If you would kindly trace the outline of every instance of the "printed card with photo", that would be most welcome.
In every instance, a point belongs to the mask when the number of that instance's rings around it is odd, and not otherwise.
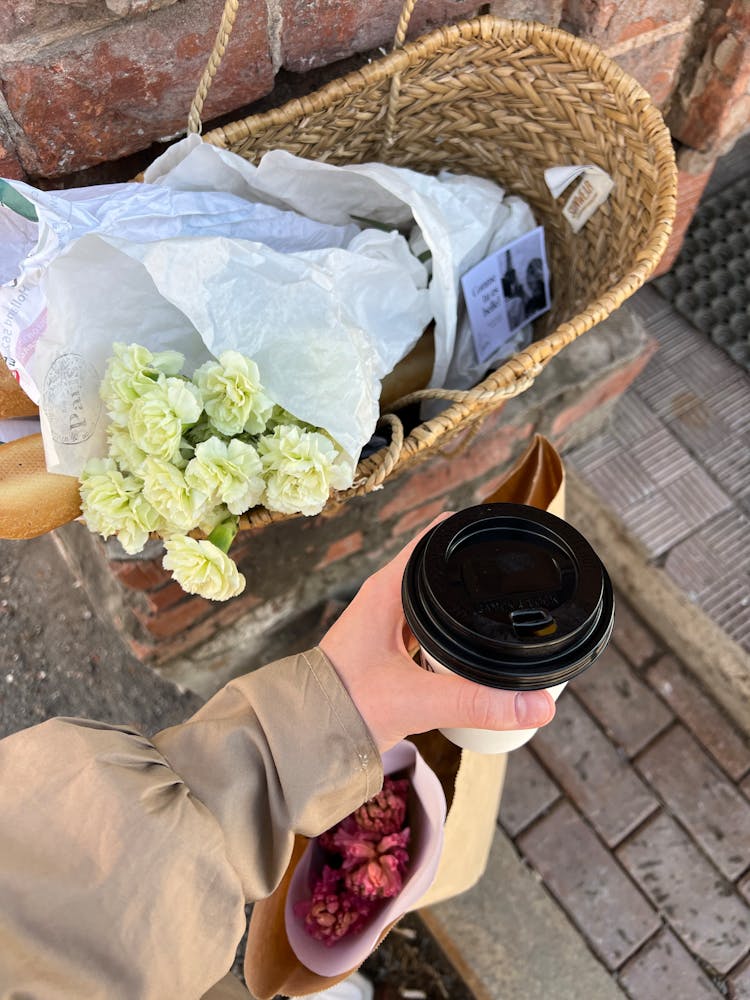
[[[482,362],[487,361],[521,328],[549,310],[551,304],[549,272],[544,239],[544,229],[540,226],[497,250],[471,269],[462,277],[461,282],[478,359]]]

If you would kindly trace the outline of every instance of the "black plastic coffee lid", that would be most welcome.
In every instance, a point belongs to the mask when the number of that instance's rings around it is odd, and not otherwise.
[[[406,620],[424,650],[451,671],[485,685],[514,690],[543,689],[568,681],[588,667],[604,649],[612,632],[614,605],[611,583],[604,567],[587,540],[564,520],[532,507],[510,504],[485,504],[463,510],[438,525],[420,540],[410,559],[403,578],[402,595]]]

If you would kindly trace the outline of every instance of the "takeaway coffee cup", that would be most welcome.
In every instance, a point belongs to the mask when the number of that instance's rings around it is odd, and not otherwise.
[[[614,618],[613,588],[603,565],[586,539],[565,521],[545,511],[521,504],[482,504],[461,511],[437,525],[421,539],[410,558],[403,577],[402,596],[405,617],[421,648],[422,665],[437,672],[457,674],[477,683],[513,691],[547,689],[556,699],[566,683],[588,668],[604,650],[611,635]],[[441,730],[448,739],[462,747],[484,753],[501,753],[519,748],[532,737],[536,729],[502,732],[463,728]]]

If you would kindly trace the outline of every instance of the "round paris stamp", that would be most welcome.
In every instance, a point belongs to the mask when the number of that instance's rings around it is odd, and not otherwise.
[[[42,405],[54,441],[62,444],[75,445],[90,439],[97,426],[101,409],[99,394],[100,377],[94,366],[79,354],[69,353],[57,357],[50,366],[45,378],[42,399]]]

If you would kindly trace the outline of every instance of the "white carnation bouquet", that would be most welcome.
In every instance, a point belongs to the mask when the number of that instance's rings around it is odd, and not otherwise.
[[[116,536],[128,554],[139,553],[152,533],[163,537],[166,552],[163,563],[185,591],[215,600],[225,600],[244,591],[245,579],[227,553],[238,530],[240,515],[258,504],[285,514],[319,514],[333,489],[345,488],[351,475],[345,453],[324,430],[311,426],[274,403],[261,384],[257,364],[233,349],[200,366],[190,379],[180,373],[186,360],[178,351],[152,352],[139,344],[114,343],[100,391],[108,413],[108,457],[89,459],[81,475],[82,510],[89,529],[105,537]],[[207,537],[190,537],[196,530]]]

